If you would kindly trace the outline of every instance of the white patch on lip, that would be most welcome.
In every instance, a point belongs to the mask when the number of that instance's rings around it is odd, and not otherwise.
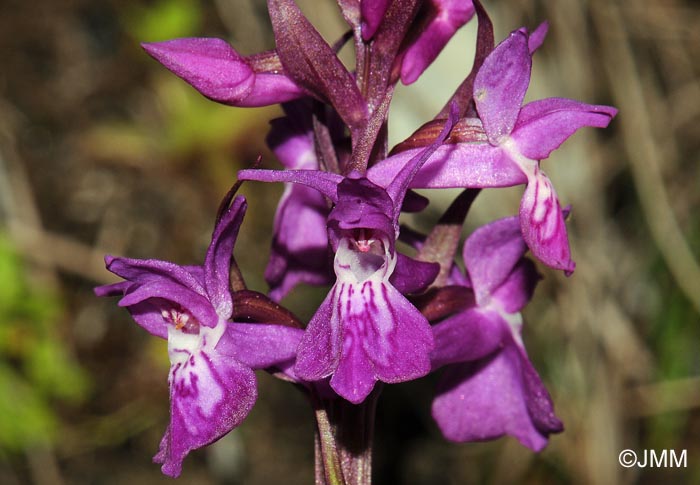
[[[194,402],[202,414],[212,416],[216,408],[224,397],[225,391],[216,375],[214,374],[207,354],[211,355],[225,331],[227,323],[223,320],[219,320],[214,328],[199,325],[199,333],[186,333],[177,329],[172,325],[168,325],[168,352],[171,365],[169,377],[171,393],[181,393],[186,390],[183,403]],[[190,434],[197,435],[200,431],[195,427],[190,427],[189,420],[185,420]],[[178,398],[177,405],[183,405]],[[182,409],[183,415],[189,411]]]
[[[360,230],[360,238],[345,237],[340,240],[334,262],[334,270],[339,281],[352,284],[357,284],[368,280],[377,281],[382,281],[388,278],[393,272],[396,262],[396,256],[391,254],[389,250],[389,242],[386,236],[377,238]]]
[[[183,364],[189,359],[190,355],[198,353],[205,350],[213,350],[225,332],[226,322],[220,319],[216,326],[212,328],[200,324],[198,333],[186,333],[172,325],[168,325],[168,352],[171,365],[174,366],[179,363]]]
[[[529,179],[535,176],[539,163],[538,161],[526,157],[521,153],[512,137],[508,136],[499,144],[513,162],[516,163],[523,172]]]

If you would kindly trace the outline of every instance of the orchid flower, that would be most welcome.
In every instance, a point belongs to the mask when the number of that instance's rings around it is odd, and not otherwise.
[[[474,101],[479,118],[460,119],[456,130],[463,134],[462,139],[452,139],[437,149],[435,153],[422,167],[410,184],[415,188],[436,188],[463,187],[472,188],[505,187],[527,183],[520,207],[520,225],[525,242],[536,257],[544,263],[554,268],[572,272],[576,266],[571,258],[566,230],[559,201],[550,180],[541,169],[539,161],[546,158],[578,129],[585,126],[606,127],[618,110],[611,107],[591,105],[568,99],[549,98],[521,105],[530,80],[532,54],[542,42],[545,29],[539,28],[529,37],[524,29],[516,30],[492,51],[479,70],[474,83]],[[372,181],[381,185],[392,178],[410,158],[419,152],[421,148],[412,148],[392,156],[377,164],[369,175]]]
[[[434,345],[427,319],[401,294],[424,289],[435,277],[439,268],[434,264],[416,261],[404,256],[399,259],[411,269],[395,272],[399,258],[395,245],[399,232],[398,219],[410,179],[438,145],[437,141],[407,163],[391,182],[382,188],[356,172],[345,177],[329,172],[301,170],[294,171],[244,170],[238,173],[241,180],[280,181],[303,184],[318,190],[333,202],[334,206],[328,217],[328,235],[335,254],[334,268],[337,279],[326,298],[310,322],[299,346],[294,372],[300,379],[317,381],[331,376],[330,385],[340,396],[354,403],[363,402],[378,380],[389,383],[411,380],[427,374],[430,369],[429,353]],[[443,141],[452,126],[449,122],[438,139]]]
[[[216,224],[203,266],[180,266],[166,261],[129,259],[109,256],[105,257],[108,270],[122,277],[125,281],[95,288],[97,296],[122,296],[119,305],[127,308],[136,322],[150,333],[168,341],[170,402],[170,421],[154,460],[162,465],[163,473],[175,477],[180,474],[183,460],[189,452],[215,441],[239,425],[249,413],[257,397],[254,369],[287,365],[293,360],[302,330],[271,324],[247,324],[230,322],[234,303],[229,287],[229,270],[234,243],[246,208],[245,200],[238,196]]]
[[[459,442],[489,440],[508,434],[514,436],[523,444],[538,452],[546,445],[548,435],[563,430],[561,423],[554,414],[551,399],[527,356],[521,336],[522,318],[519,312],[529,301],[539,277],[532,262],[523,257],[527,247],[522,237],[517,216],[493,222],[476,230],[464,244],[463,255],[467,271],[467,276],[456,275],[456,284],[471,287],[471,299],[466,308],[434,326],[435,349],[431,355],[434,368],[447,365],[432,407],[433,416],[446,438]]]

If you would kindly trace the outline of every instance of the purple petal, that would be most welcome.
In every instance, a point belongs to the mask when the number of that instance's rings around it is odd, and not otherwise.
[[[459,362],[472,361],[483,358],[497,349],[508,336],[507,329],[504,325],[503,318],[495,312],[482,310],[476,307],[472,307],[437,324],[432,327],[435,343],[435,348],[431,354],[432,368],[436,369],[444,365]]]
[[[203,266],[199,265],[185,265],[181,266],[194,277],[196,281],[197,281],[204,287],[205,283],[204,270]]]
[[[342,355],[330,381],[330,386],[338,395],[355,404],[361,403],[372,390],[377,380],[375,372],[371,362],[362,343],[365,337],[356,325],[350,325],[344,330]]]
[[[476,75],[482,66],[485,59],[494,50],[494,31],[492,22],[483,6],[479,0],[472,2],[475,8],[477,19],[477,35],[474,60],[470,71],[468,75],[457,88],[447,103],[441,110],[436,118],[444,118],[447,114],[448,106],[455,102],[458,105],[460,116],[474,116],[475,114],[472,104],[474,92],[473,86]]]
[[[415,379],[426,375],[430,369],[429,355],[434,345],[431,329],[425,317],[404,297],[390,284],[378,284],[367,280],[363,285],[359,295],[363,300],[356,299],[355,303],[361,302],[362,307],[367,313],[363,314],[358,312],[358,316],[364,317],[367,333],[363,342],[365,350],[373,364],[377,378],[384,382],[391,383],[402,382]]]
[[[280,200],[274,220],[274,233],[271,254],[264,276],[270,287],[270,298],[279,302],[298,282],[317,285],[329,284],[333,280],[329,255],[326,221],[329,212],[327,202],[323,195],[308,187],[289,184]]]
[[[257,73],[255,76],[253,89],[245,98],[235,103],[235,106],[242,107],[261,107],[290,101],[306,95],[306,92],[285,75],[281,73]],[[224,104],[234,104],[229,101]],[[216,102],[221,100],[214,99]]]
[[[294,360],[299,343],[304,332],[302,329],[273,324],[259,324],[232,323],[227,325],[225,334],[215,348],[218,353],[232,357],[238,361],[253,369],[264,369]]]
[[[383,19],[391,0],[361,0],[360,2],[362,23],[361,26],[362,32],[362,36],[365,41],[369,40],[375,33]]]
[[[183,362],[174,364],[171,368],[169,380],[170,384],[170,396],[171,420],[154,461],[162,464],[162,473],[174,477],[179,476],[184,458],[191,451],[214,442],[240,424],[250,411],[257,397],[255,376],[253,371],[231,358],[214,353],[196,352]]]
[[[288,169],[318,169],[319,167],[314,145],[313,133],[311,126],[307,126],[306,120],[292,119],[288,116],[271,121],[271,130],[267,137],[266,141],[275,154],[279,161]]]
[[[434,12],[434,16],[423,30],[405,52],[401,67],[401,81],[407,85],[416,81],[423,72],[436,58],[458,29],[465,24],[473,17],[475,10],[471,1],[459,0],[432,0],[428,3]]]
[[[410,182],[411,188],[470,188],[507,187],[526,183],[527,179],[522,171],[500,148],[484,143],[443,144],[425,163]],[[382,186],[390,182],[396,174],[420,149],[412,149],[390,157],[368,169],[368,178],[377,184]]]
[[[255,82],[255,75],[253,70],[246,61],[244,57],[240,56],[230,45],[221,39],[211,38],[182,38],[162,42],[141,44],[146,52],[178,76],[190,84],[204,95],[212,99],[229,104],[233,104],[247,97],[252,90]]]
[[[545,21],[540,24],[533,32],[529,34],[528,41],[528,48],[531,55],[540,48],[545,39],[548,32],[549,27],[548,22]]]
[[[445,373],[432,407],[433,416],[444,435],[447,439],[458,442],[491,440],[507,434],[514,436],[524,445],[538,452],[546,446],[549,434],[561,431],[561,424],[554,415],[551,401],[538,376],[516,344],[512,342],[500,352],[476,362],[452,365]]]
[[[567,139],[580,128],[587,126],[605,128],[616,114],[618,110],[607,106],[591,105],[568,99],[558,98],[549,98],[527,104],[522,109],[516,125],[511,136],[515,141],[519,151],[526,157],[535,160],[541,160],[546,158]]]
[[[541,277],[537,271],[534,263],[530,260],[522,257],[503,284],[493,291],[492,298],[499,302],[505,312],[513,314],[522,310],[531,299],[536,285]]]
[[[99,297],[112,296],[121,296],[133,283],[129,281],[121,281],[116,283],[98,286],[93,289],[95,295]]]
[[[523,238],[518,217],[514,216],[498,220],[481,227],[474,231],[464,244],[463,251],[463,256],[469,277],[476,296],[476,301],[482,306],[487,305],[491,295],[506,279],[528,249]]]
[[[411,158],[406,163],[396,174],[389,184],[385,186],[388,194],[394,202],[393,220],[398,234],[398,221],[403,200],[410,185],[416,174],[427,161],[444,142],[458,120],[457,104],[453,104],[450,108],[449,118],[446,121],[441,131],[431,144],[421,149]]]
[[[522,371],[523,381],[527,394],[527,405],[530,416],[536,428],[545,436],[552,433],[558,433],[563,431],[563,424],[554,413],[552,400],[541,379],[523,349],[519,347],[518,349],[522,366]]]
[[[520,221],[523,238],[535,257],[550,267],[563,270],[568,274],[574,271],[575,265],[571,258],[565,223],[559,201],[550,180],[536,165],[522,199],[520,209]]]
[[[425,262],[413,259],[401,253],[397,253],[397,263],[389,281],[401,294],[420,293],[426,290],[438,275],[440,267],[438,263]]]
[[[528,40],[526,35],[519,31],[514,31],[509,37],[496,47],[493,51],[485,60],[475,79],[474,86],[474,101],[490,143],[497,146],[510,134],[514,127],[530,80],[531,62],[531,56],[528,49]]]
[[[233,307],[230,289],[230,268],[234,244],[247,207],[244,197],[239,196],[234,199],[231,205],[223,214],[217,223],[205,258],[204,271],[205,284],[208,296],[217,313],[224,319],[230,318]]]
[[[287,170],[283,171],[275,170],[251,169],[247,169],[238,171],[238,180],[253,180],[265,182],[288,182],[305,185],[315,189],[333,201],[337,203],[337,186],[343,179],[342,175],[316,170]]]
[[[343,324],[343,352],[338,366],[330,382],[333,389],[342,397],[353,403],[361,403],[371,391],[377,379],[389,383],[403,382],[425,376],[430,370],[429,354],[433,346],[433,339],[429,324],[423,315],[390,284],[369,280],[361,284],[341,284],[338,294],[338,320]]]
[[[191,290],[204,296],[206,292],[202,284],[193,274],[183,267],[169,262],[152,259],[144,260],[107,256],[106,255],[105,260],[107,269],[113,273],[129,281],[140,284],[146,283],[158,280],[167,280],[175,284],[183,286]]]
[[[212,38],[183,38],[156,43],[147,43],[141,44],[147,53],[208,98],[227,105],[248,107],[263,106],[284,102],[302,96],[305,92],[278,69],[270,72],[257,72],[248,60],[239,54],[224,40]]]
[[[183,309],[194,317],[199,323],[208,327],[214,327],[219,321],[219,316],[208,299],[186,288],[163,279],[152,281],[142,285],[130,288],[125,295],[119,302],[119,306],[128,307],[153,299],[166,300],[170,305],[175,304],[175,309],[179,311]],[[167,310],[169,305],[164,304],[161,310]]]
[[[344,231],[356,229],[370,229],[384,233],[390,242],[392,252],[397,229],[391,217],[394,211],[394,203],[385,190],[364,177],[358,178],[345,177],[337,187],[338,201],[328,217],[328,226],[332,229],[339,229]],[[335,250],[337,241],[332,241]],[[339,238],[340,234],[334,235]]]
[[[168,324],[164,319],[162,313],[163,309],[163,305],[156,305],[151,301],[148,300],[132,305],[127,308],[133,319],[143,328],[153,335],[159,337],[166,339],[168,338]]]
[[[297,360],[294,370],[295,375],[304,380],[311,381],[316,381],[331,375],[338,365],[341,353],[342,339],[342,332],[341,323],[338,319],[338,310],[339,300],[336,296],[338,292],[338,287],[336,283],[332,288],[328,295],[310,321],[302,338],[297,351]]]

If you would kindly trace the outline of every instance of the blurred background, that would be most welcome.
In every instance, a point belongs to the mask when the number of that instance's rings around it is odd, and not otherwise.
[[[280,114],[277,108],[242,110],[211,103],[148,57],[137,44],[187,36],[222,37],[246,55],[274,46],[263,0],[39,0],[32,2],[4,0],[0,6],[0,427],[0,484],[107,484],[167,482],[151,459],[168,422],[166,342],[146,335],[113,300],[93,297],[92,286],[114,281],[101,261],[105,253],[191,264],[203,260],[218,203],[237,173],[262,153],[265,167],[278,166],[264,144],[268,120]],[[485,2],[496,27],[497,41],[522,24],[532,28],[545,18],[551,24],[548,39],[536,55],[529,99],[557,96],[616,106],[621,112],[607,130],[583,129],[543,164],[564,203],[574,205],[569,232],[577,271],[570,278],[541,267],[545,277],[525,313],[525,338],[531,357],[547,384],[566,429],[538,456],[509,437],[488,443],[453,445],[443,439],[428,414],[435,377],[386,388],[379,403],[374,476],[377,484],[550,483],[700,483],[700,162],[700,8],[691,0],[621,0],[495,1]],[[288,385],[259,372],[260,399],[245,424],[216,444],[186,458],[181,483],[305,484],[313,481],[313,416],[302,395]],[[470,69],[475,31],[474,22],[461,31],[419,83],[399,91],[392,109],[391,138],[396,143],[435,114]],[[281,186],[245,184],[250,206],[235,253],[251,288],[266,291],[262,274],[268,254],[272,217]],[[516,213],[523,187],[487,191],[478,198],[463,235],[481,223]],[[621,468],[617,458],[622,449],[687,451],[687,468]],[[344,29],[334,2],[299,1],[326,39],[334,41]],[[307,319],[327,290],[302,288],[283,302]],[[450,199],[443,196],[414,224],[427,229]]]

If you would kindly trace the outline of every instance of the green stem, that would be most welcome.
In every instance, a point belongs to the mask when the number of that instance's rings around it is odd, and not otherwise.
[[[316,485],[371,485],[372,455],[372,445],[376,406],[379,390],[375,390],[358,406],[341,399],[326,400],[316,399],[314,403],[317,424],[316,445]]]

